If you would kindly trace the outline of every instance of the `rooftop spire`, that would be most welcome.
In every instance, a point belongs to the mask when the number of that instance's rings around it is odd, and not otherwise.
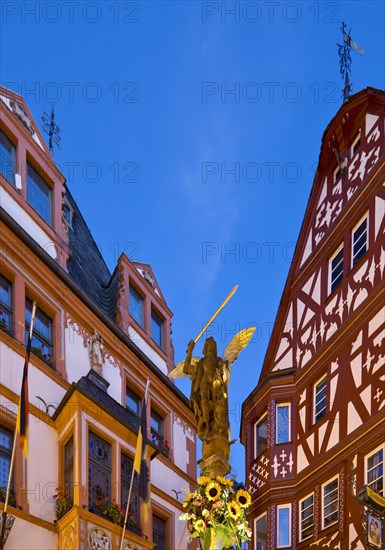
[[[364,53],[364,49],[352,40],[350,35],[351,29],[348,34],[346,31],[346,23],[342,22],[341,30],[343,34],[343,44],[337,44],[338,48],[338,53],[340,60],[340,73],[342,78],[344,82],[344,87],[342,93],[343,101],[347,100],[352,90],[352,83],[350,79],[351,71],[351,65],[352,61],[351,56],[351,51],[352,49],[358,53],[362,54]]]

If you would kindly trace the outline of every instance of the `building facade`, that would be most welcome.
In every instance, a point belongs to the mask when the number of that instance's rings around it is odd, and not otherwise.
[[[6,544],[7,549],[53,549],[120,548],[121,526],[112,521],[118,506],[126,506],[146,382],[150,377],[150,389],[146,412],[148,426],[151,499],[150,514],[146,520],[140,507],[138,479],[134,476],[129,525],[125,540],[125,550],[188,548],[186,526],[177,519],[182,511],[183,487],[192,488],[196,477],[196,445],[195,420],[186,398],[167,377],[174,364],[171,330],[172,316],[150,265],[132,262],[122,253],[113,273],[109,271],[73,198],[51,156],[24,100],[16,94],[0,88],[0,405],[0,512],[3,508],[19,399],[26,341],[34,300],[37,305],[29,368],[29,452],[27,461],[17,445],[9,513],[17,517]],[[58,519],[56,509],[64,499],[64,513]]]
[[[366,548],[366,527],[363,521],[364,507],[355,498],[355,491],[365,485],[384,496],[385,402],[385,162],[385,92],[368,88],[349,98],[341,107],[324,132],[317,171],[300,234],[258,384],[243,404],[241,439],[246,448],[247,483],[253,499],[249,517],[253,525],[253,538],[251,546],[254,550],[299,549],[360,550]],[[373,548],[383,548],[380,535],[372,536]]]

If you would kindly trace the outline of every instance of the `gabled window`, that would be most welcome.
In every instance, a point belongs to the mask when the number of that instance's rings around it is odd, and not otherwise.
[[[40,215],[46,222],[52,225],[52,189],[28,162],[27,164],[27,199],[29,203]]]
[[[300,501],[299,505],[300,509],[300,542],[312,536],[314,531],[314,494],[312,494]]]
[[[45,314],[40,308],[37,308],[35,318],[31,346],[31,352],[48,365],[52,367],[53,365],[53,324],[52,319]],[[25,313],[25,334],[26,342],[27,344],[32,313],[32,301],[27,298],[26,300]]]
[[[338,477],[337,477],[322,486],[322,528],[326,528],[332,525],[338,521],[338,496],[339,486]]]
[[[0,171],[3,176],[15,187],[16,160],[16,149],[14,146],[4,133],[0,130]]]
[[[9,334],[13,334],[13,304],[12,287],[12,283],[7,279],[0,274],[0,330],[1,330]]]
[[[267,518],[266,513],[257,518],[255,521],[255,550],[267,550]]]
[[[338,285],[342,282],[343,278],[343,274],[344,252],[343,245],[341,245],[334,255],[330,258],[329,263],[329,293],[332,293]]]
[[[359,148],[361,144],[361,129],[358,133],[351,146],[351,158],[353,158],[353,157]]]
[[[151,313],[151,335],[153,340],[157,343],[159,347],[163,348],[164,346],[164,323],[160,317],[152,310]]]
[[[291,507],[290,503],[285,505],[279,505],[277,508],[277,548],[286,548],[291,546]]]
[[[313,422],[314,424],[320,420],[326,414],[327,410],[327,378],[325,377],[316,383],[313,390],[314,396],[314,411]]]
[[[359,222],[358,226],[355,227],[352,232],[352,267],[354,267],[360,259],[366,252],[368,248],[368,217],[366,217]]]
[[[141,414],[142,405],[142,401],[139,395],[136,394],[132,389],[127,387],[126,390],[126,407],[132,411],[133,412],[139,417]]]
[[[255,425],[255,456],[257,457],[261,455],[267,448],[267,414],[265,414],[263,418],[258,421]]]
[[[365,458],[366,480],[366,484],[373,490],[382,495],[384,495],[384,446],[373,452]]]
[[[129,289],[130,297],[130,302],[129,306],[130,312],[131,317],[144,329],[144,300],[134,287],[130,285]]]
[[[276,409],[276,443],[280,444],[289,442],[291,438],[290,429],[290,404],[286,403],[284,404],[277,404]]]

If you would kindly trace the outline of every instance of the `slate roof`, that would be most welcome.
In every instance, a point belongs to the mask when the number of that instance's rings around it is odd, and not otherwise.
[[[67,265],[69,275],[80,288],[102,309],[105,314],[113,320],[115,320],[115,311],[116,299],[118,288],[118,279],[116,273],[112,276],[76,203],[67,186],[65,186],[67,199],[73,210],[73,216],[72,227],[69,227],[68,231],[70,251],[71,255]]]

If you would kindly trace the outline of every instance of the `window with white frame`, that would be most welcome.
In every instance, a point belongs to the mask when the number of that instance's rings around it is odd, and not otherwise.
[[[320,380],[314,385],[314,409],[313,424],[317,423],[327,412],[327,378],[325,377]]]
[[[291,546],[291,507],[290,503],[285,505],[279,505],[277,508],[277,548],[286,548]]]
[[[343,279],[344,252],[343,245],[341,245],[330,259],[329,262],[329,293],[332,293],[342,281]]]
[[[301,542],[312,536],[314,531],[314,494],[312,494],[301,500],[299,504],[300,522],[300,540]]]
[[[266,550],[267,546],[267,522],[266,513],[256,518],[255,523],[255,550]]]
[[[289,442],[291,437],[290,428],[290,420],[291,422],[290,413],[290,403],[285,403],[283,404],[277,404],[276,409],[276,443],[280,444]]]
[[[267,448],[267,413],[255,424],[255,456],[257,457],[263,453]]]
[[[338,493],[339,487],[338,476],[332,480],[326,483],[322,487],[322,528],[326,528],[334,524],[338,521]]]
[[[365,462],[366,474],[366,484],[373,490],[382,495],[384,495],[384,473],[383,469],[384,465],[384,444],[383,446],[370,454],[371,455],[366,456]]]
[[[352,234],[352,267],[354,267],[361,258],[366,252],[368,248],[368,216],[361,220],[357,226],[353,229]]]
[[[361,144],[361,130],[359,130],[359,131],[351,146],[351,158],[353,158],[353,157],[359,148]]]

